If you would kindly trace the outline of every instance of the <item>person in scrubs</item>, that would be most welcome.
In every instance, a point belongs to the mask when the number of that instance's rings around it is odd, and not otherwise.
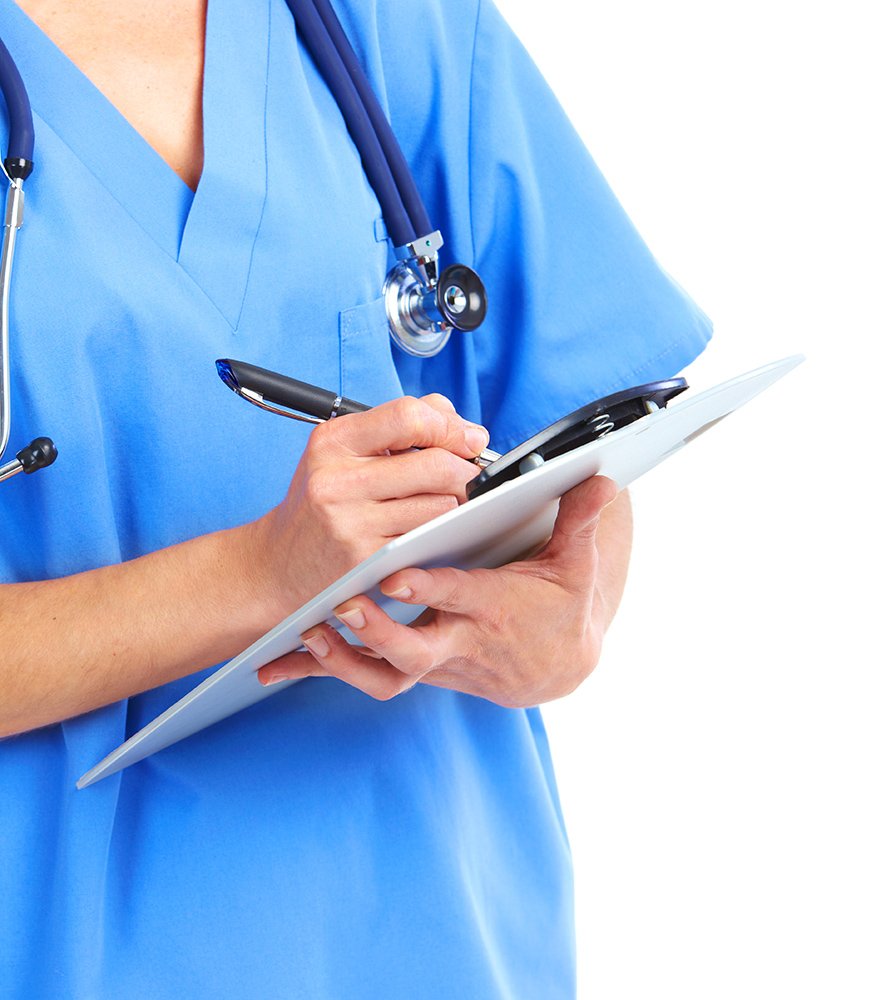
[[[14,433],[52,435],[60,454],[51,470],[0,485],[0,893],[0,997],[566,998],[575,995],[570,856],[538,703],[569,693],[593,668],[622,591],[631,536],[628,499],[597,477],[564,496],[552,541],[538,554],[494,571],[405,570],[383,584],[401,600],[433,609],[415,629],[396,625],[365,597],[338,609],[365,649],[350,649],[326,626],[306,635],[308,649],[263,668],[258,684],[300,675],[307,680],[79,793],[75,779],[202,679],[387,540],[458,504],[485,443],[503,452],[562,414],[610,391],[677,373],[708,341],[709,323],[650,256],[492,0],[337,2],[337,12],[391,121],[450,256],[474,266],[487,284],[488,320],[429,361],[392,353],[380,292],[391,254],[378,207],[334,101],[297,37],[284,0],[169,0],[150,5],[0,0],[0,35],[16,60],[33,101],[37,146],[12,291]],[[379,406],[312,431],[244,405],[216,379],[215,358],[238,357]]]

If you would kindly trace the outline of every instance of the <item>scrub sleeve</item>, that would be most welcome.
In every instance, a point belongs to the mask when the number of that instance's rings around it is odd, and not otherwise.
[[[468,418],[484,421],[501,450],[588,399],[632,383],[673,375],[705,346],[709,324],[649,255],[526,55],[489,1],[338,3],[336,8],[389,115],[452,259],[477,267],[490,293],[486,325],[427,362],[391,354],[380,290],[390,259],[378,207],[330,94],[297,41],[284,0],[209,0],[204,90],[205,169],[195,195],[11,0],[0,0],[0,34],[18,62],[35,106],[36,152],[13,286],[13,438],[48,433],[60,447],[54,468],[0,485],[0,581],[39,580],[102,566],[257,517],[282,499],[308,431],[242,404],[217,381],[214,359],[239,357],[374,403],[407,392],[443,391]],[[422,685],[383,704],[331,679],[304,682],[80,793],[76,777],[199,682],[201,673],[125,701],[0,743],[0,998],[72,997],[357,998],[567,998],[574,995],[571,865],[541,715]]]

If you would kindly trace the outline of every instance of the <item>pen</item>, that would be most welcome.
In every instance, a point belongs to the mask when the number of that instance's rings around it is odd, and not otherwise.
[[[248,363],[229,359],[220,359],[215,362],[218,373],[223,382],[238,395],[254,405],[273,413],[302,421],[318,424],[338,416],[366,411],[372,407],[333,392]],[[499,458],[500,454],[485,448],[478,457],[470,460],[483,468]]]

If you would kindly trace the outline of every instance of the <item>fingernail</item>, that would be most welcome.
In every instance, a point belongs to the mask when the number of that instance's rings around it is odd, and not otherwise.
[[[395,591],[382,590],[382,592],[385,596],[399,600],[407,600],[413,596],[413,592],[409,587],[405,586]]]
[[[465,430],[465,442],[468,448],[475,454],[479,454],[486,446],[489,440],[489,435],[485,428],[478,425],[468,425]]]
[[[289,679],[289,675],[282,673],[271,675],[268,679],[262,681],[263,685],[267,686],[275,684],[285,680]]]
[[[356,608],[348,611],[342,612],[336,615],[338,619],[352,629],[360,629],[365,627],[366,623],[365,617],[361,609]]]
[[[321,635],[316,635],[309,637],[303,637],[303,644],[314,654],[318,657],[322,658],[328,655],[330,648],[326,639]]]

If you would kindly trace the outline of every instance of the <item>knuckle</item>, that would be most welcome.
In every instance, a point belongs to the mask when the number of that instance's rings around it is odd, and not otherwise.
[[[461,593],[461,582],[458,573],[452,568],[444,568],[447,570],[443,573],[443,585],[441,595],[439,600],[436,605],[445,610],[453,610],[459,605]]]
[[[407,430],[417,432],[423,428],[425,421],[426,409],[423,403],[418,398],[411,396],[400,397],[396,404],[396,416]]]
[[[540,701],[551,700],[565,697],[574,693],[588,677],[593,669],[593,666],[586,666],[581,665],[576,669],[562,676],[551,685]]]
[[[558,697],[562,697],[574,693],[580,687],[583,682],[591,674],[589,669],[584,671],[579,671],[567,679],[561,691],[559,692]]]
[[[348,476],[349,488],[352,495],[364,498],[368,496],[376,478],[374,468],[370,466],[360,463],[352,463]]]
[[[432,393],[421,397],[421,400],[430,406],[438,410],[450,413],[456,413],[455,406],[449,398],[442,394],[438,393]]]
[[[335,483],[336,478],[327,468],[314,468],[307,475],[304,486],[304,493],[307,501],[314,507],[323,509],[331,504],[338,494]]]
[[[389,680],[373,685],[368,692],[375,700],[382,702],[390,701],[403,692],[404,686],[400,680]]]
[[[432,506],[432,516],[439,516],[450,511],[455,509],[459,506],[457,498],[453,494],[444,495],[435,496]]]
[[[429,653],[422,651],[417,651],[406,656],[400,663],[400,668],[404,674],[415,682],[420,678],[429,673],[433,665]]]
[[[329,448],[333,439],[338,432],[338,428],[335,427],[336,421],[329,420],[315,426],[310,433],[304,453],[310,456],[317,457]]]
[[[424,460],[427,465],[427,473],[432,483],[443,488],[450,488],[457,483],[461,483],[461,477],[464,472],[457,467],[469,464],[443,448],[436,447],[427,449],[419,453],[425,456]]]
[[[581,674],[579,678],[579,683],[590,675],[596,668],[600,660],[602,649],[602,639],[592,636],[587,643],[582,657],[580,661]]]
[[[562,696],[563,692],[559,686],[554,686],[539,675],[535,674],[522,679],[506,696],[510,703],[507,707],[523,709],[535,707],[555,698]]]
[[[451,588],[451,589],[444,591],[436,605],[441,609],[447,611],[453,611],[457,608],[458,602],[458,591],[456,587]]]
[[[517,677],[509,675],[499,675],[490,699],[503,708],[519,709],[533,706],[536,702],[530,687],[529,678]]]
[[[448,464],[451,480],[451,484],[463,497],[465,489],[467,483],[478,475],[480,470],[477,466],[463,458],[451,452],[447,452]]]

